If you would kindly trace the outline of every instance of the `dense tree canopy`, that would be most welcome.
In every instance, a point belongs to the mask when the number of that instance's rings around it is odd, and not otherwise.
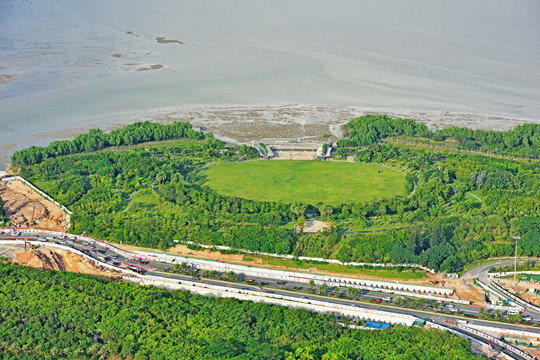
[[[235,161],[256,156],[256,149],[246,146],[224,149],[224,144],[205,133],[203,140],[191,141],[166,142],[131,149],[119,148],[68,156],[47,157],[38,164],[20,167],[24,176],[74,211],[72,232],[85,232],[108,240],[154,247],[167,248],[173,245],[173,240],[188,240],[198,243],[227,245],[239,249],[327,258],[337,258],[344,261],[369,262],[418,263],[437,270],[454,271],[466,263],[489,257],[513,255],[514,236],[521,236],[518,253],[530,256],[539,256],[540,210],[540,161],[533,159],[514,158],[527,156],[517,144],[514,150],[497,148],[508,155],[485,154],[468,150],[457,143],[460,133],[457,129],[433,133],[410,120],[392,119],[385,116],[365,116],[349,122],[350,137],[339,142],[341,148],[354,153],[357,161],[385,164],[405,173],[409,195],[364,203],[345,203],[334,207],[327,204],[310,204],[255,201],[220,195],[201,185],[204,181],[196,170],[216,161]],[[296,234],[291,223],[304,221],[306,213],[313,213],[334,224],[332,230],[317,234]],[[525,126],[512,131],[535,152],[538,148],[534,140],[522,140],[535,138],[538,128]],[[508,132],[497,135],[484,135],[484,139],[507,138]],[[366,133],[374,134],[369,142],[358,138]],[[186,133],[192,129],[183,125],[174,125]],[[154,128],[142,122],[136,129]],[[114,137],[112,131],[106,138],[109,145]],[[100,135],[96,133],[91,137],[100,144]],[[475,130],[475,139],[482,139],[481,132]],[[149,140],[153,136],[141,136],[136,139]],[[127,134],[120,128],[115,134]],[[87,143],[76,138],[73,143]]]
[[[334,315],[316,314],[308,311],[226,298],[212,298],[192,295],[183,291],[168,292],[154,287],[141,287],[130,283],[112,282],[89,276],[59,272],[37,270],[15,265],[0,263],[0,358],[11,359],[201,359],[269,359],[400,359],[479,359],[472,354],[468,341],[436,330],[397,327],[384,331],[360,331],[347,329],[337,324]]]
[[[13,164],[22,165],[30,165],[39,163],[48,158],[64,155],[86,152],[91,152],[113,146],[132,145],[152,141],[156,141],[185,138],[202,140],[205,136],[204,133],[193,130],[189,123],[179,122],[174,122],[170,125],[163,125],[147,121],[145,122],[138,122],[116,130],[114,130],[109,133],[105,133],[98,129],[91,129],[88,133],[77,135],[72,141],[54,141],[44,148],[35,146],[15,152],[12,157]]]

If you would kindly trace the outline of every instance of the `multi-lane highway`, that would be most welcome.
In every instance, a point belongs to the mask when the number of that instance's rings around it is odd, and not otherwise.
[[[138,255],[133,253],[119,253],[108,247],[104,247],[91,242],[65,238],[53,237],[47,234],[21,233],[14,237],[11,232],[0,234],[0,239],[13,239],[15,244],[0,245],[0,256],[9,257],[15,250],[20,249],[22,245],[15,245],[16,238],[21,239],[35,240],[63,245],[78,250],[99,261],[124,269],[141,269],[145,275],[149,275],[186,281],[196,279],[202,283],[228,287],[234,289],[252,290],[303,298],[324,299],[325,302],[340,304],[355,305],[370,309],[378,309],[390,311],[397,313],[413,315],[422,318],[427,318],[444,323],[444,320],[457,320],[462,318],[456,315],[478,316],[479,308],[456,304],[443,304],[439,312],[430,306],[433,302],[428,301],[428,307],[422,310],[396,307],[394,303],[397,297],[392,295],[371,291],[360,290],[356,300],[315,295],[311,293],[310,289],[305,283],[295,282],[284,283],[275,279],[259,277],[249,277],[257,285],[252,285],[245,283],[236,283],[202,277],[200,272],[188,275],[172,273],[173,265],[159,262],[150,262],[140,259]],[[532,331],[540,333],[540,329],[510,324],[496,323],[506,328],[518,330],[528,328]],[[482,324],[486,326],[493,325],[493,322],[476,319],[467,319],[471,323]],[[325,290],[329,294],[334,293],[334,288],[329,287]],[[532,322],[540,324],[540,318],[534,317]],[[382,303],[373,303],[374,299],[380,299]],[[344,288],[339,295],[345,297]],[[484,266],[485,271],[489,270],[489,266]],[[412,302],[415,298],[411,297],[407,299]],[[481,269],[475,268],[475,272]]]

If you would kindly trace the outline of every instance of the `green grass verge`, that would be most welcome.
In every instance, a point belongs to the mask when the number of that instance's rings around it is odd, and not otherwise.
[[[485,260],[467,264],[457,273],[460,275],[469,270],[477,266],[490,263],[494,263],[498,262],[502,260],[509,259],[507,258],[504,258],[500,259],[493,259]]]
[[[286,259],[271,257],[263,257],[264,262],[269,265],[278,266],[285,266],[291,268],[306,269],[310,269],[315,267],[320,270],[359,275],[377,276],[385,278],[409,280],[410,279],[421,279],[427,277],[426,273],[422,271],[405,270],[400,272],[396,269],[392,268],[388,269],[366,269],[361,267],[351,266],[347,266],[329,263],[315,262],[302,260]]]
[[[310,161],[283,161],[255,161],[236,163],[219,163],[201,170],[198,175],[201,179],[202,184],[211,188],[224,195],[267,201],[281,201],[288,203],[295,201],[311,204],[321,202],[331,205],[337,205],[350,202],[368,202],[373,200],[387,198],[405,194],[405,177],[401,174],[379,165],[358,163]]]

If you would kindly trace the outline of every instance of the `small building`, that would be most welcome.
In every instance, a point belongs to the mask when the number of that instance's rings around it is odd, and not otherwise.
[[[332,147],[332,142],[327,142],[329,143],[324,144],[317,148],[317,160],[323,160],[331,157]]]

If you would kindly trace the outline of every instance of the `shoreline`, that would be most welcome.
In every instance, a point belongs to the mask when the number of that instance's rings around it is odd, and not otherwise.
[[[236,144],[247,144],[254,140],[277,146],[305,145],[314,146],[329,140],[322,136],[329,133],[331,141],[341,138],[346,123],[359,116],[369,114],[383,114],[393,117],[409,118],[434,129],[455,126],[486,130],[505,131],[525,123],[540,123],[540,119],[513,118],[484,114],[462,113],[443,111],[371,108],[337,105],[291,104],[287,105],[194,105],[153,109],[123,113],[110,114],[92,118],[74,123],[65,123],[44,132],[22,134],[9,138],[9,142],[0,145],[0,164],[7,164],[13,152],[32,145],[45,146],[56,140],[68,140],[81,133],[97,127],[107,132],[138,121],[149,121],[167,124],[177,121],[189,122],[193,126],[213,133],[215,137],[223,141]]]

